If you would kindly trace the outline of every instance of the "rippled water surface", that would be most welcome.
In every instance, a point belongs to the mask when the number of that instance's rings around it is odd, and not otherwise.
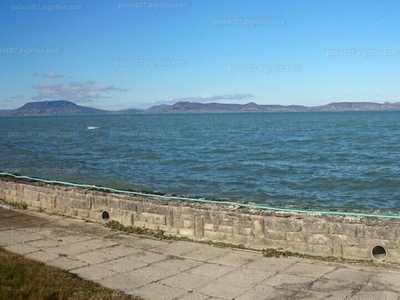
[[[206,196],[247,200],[259,203],[273,203],[368,209],[389,209],[400,210],[400,121],[398,112],[322,112],[318,113],[206,114],[46,117],[0,118],[1,137],[0,170],[44,178],[94,184],[127,189],[142,189],[182,195]]]

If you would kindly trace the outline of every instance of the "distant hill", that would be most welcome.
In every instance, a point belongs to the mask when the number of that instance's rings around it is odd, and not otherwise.
[[[70,101],[62,100],[56,100],[52,101],[48,101],[30,102],[17,109],[13,110],[5,111],[2,115],[0,110],[0,116],[43,116],[66,115],[82,115],[105,114],[130,114],[139,113],[143,111],[142,109],[135,109],[133,108],[116,111],[103,110],[89,107],[83,106],[78,105]]]
[[[57,100],[51,101],[30,102],[17,109],[7,112],[4,116],[34,116],[57,115],[75,115],[98,114],[102,114],[109,113],[109,111],[102,110],[89,107],[81,106],[69,101],[61,100]]]

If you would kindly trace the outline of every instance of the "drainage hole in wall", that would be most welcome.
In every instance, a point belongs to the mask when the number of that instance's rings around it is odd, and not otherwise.
[[[102,214],[102,220],[104,221],[108,221],[110,217],[109,213],[107,212],[109,211],[103,211]]]
[[[372,257],[377,260],[383,260],[385,259],[387,255],[387,251],[386,250],[383,246],[377,245],[372,248]]]

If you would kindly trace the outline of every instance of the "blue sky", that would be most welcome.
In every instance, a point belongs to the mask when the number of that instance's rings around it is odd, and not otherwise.
[[[34,2],[30,1],[2,1],[0,5],[0,62],[1,70],[0,91],[0,109],[16,109],[27,102],[63,99],[83,105],[106,109],[144,108],[163,103],[171,104],[178,101],[274,104],[299,104],[311,106],[343,101],[400,102],[400,90],[398,81],[400,70],[400,0],[336,0],[327,1],[261,0],[239,1],[235,0],[159,1],[57,1]],[[173,5],[180,7],[164,7]]]

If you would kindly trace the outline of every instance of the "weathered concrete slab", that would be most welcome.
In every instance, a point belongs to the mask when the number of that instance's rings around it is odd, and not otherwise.
[[[129,273],[126,274],[120,274],[102,279],[97,281],[100,284],[109,288],[116,289],[126,292],[131,291],[135,291],[138,287],[143,286],[150,283],[152,281],[144,277],[136,276],[132,275]]]
[[[348,278],[353,278],[352,282],[355,284],[367,284],[374,273],[372,272],[360,269],[337,269],[332,272],[325,275],[321,278],[329,279],[327,280],[331,281],[348,282]]]
[[[159,247],[166,246],[170,245],[173,242],[168,241],[155,239],[140,237],[131,237],[130,242],[126,244],[128,246],[139,249],[146,250]]]
[[[111,251],[107,252],[102,249],[98,249],[96,250],[90,251],[76,255],[73,255],[72,257],[79,260],[83,261],[91,265],[95,265],[119,258],[122,256],[118,254]],[[127,255],[122,255],[125,256]]]
[[[99,267],[107,269],[111,271],[113,271],[119,274],[121,273],[125,273],[133,270],[136,269],[142,268],[148,265],[148,264],[141,262],[137,261],[134,254],[129,256],[126,256],[122,258],[116,259],[99,264],[98,265]]]
[[[174,272],[181,272],[186,271],[202,264],[203,263],[191,260],[184,259],[180,259],[176,257],[170,256],[168,260],[165,260],[151,264],[151,266],[160,270],[164,270]]]
[[[241,267],[252,262],[261,258],[263,258],[262,257],[261,253],[254,253],[239,251],[230,251],[225,255],[212,259],[208,260],[213,263],[219,264],[236,267]]]
[[[201,275],[213,278],[217,278],[235,270],[235,268],[233,267],[220,265],[212,263],[205,263],[188,271],[191,272],[189,273]]]
[[[283,299],[281,300],[291,299],[291,296],[297,293],[297,292],[289,290],[280,290],[273,288],[275,287],[258,285],[243,294],[242,293],[239,297],[235,298],[235,300],[262,299],[262,300],[273,299]]]
[[[229,288],[227,288],[227,281],[222,280],[220,279],[216,279],[216,280],[198,290],[201,293],[207,295],[211,297],[215,297],[225,299],[234,299],[238,297],[244,293],[250,290],[251,290],[252,286],[245,286],[236,284],[236,282],[232,284],[233,283],[229,284]]]
[[[213,280],[213,278],[207,277],[205,276],[184,272],[182,273],[178,273],[177,275],[173,276],[167,278],[162,280],[161,283],[169,286],[178,288],[183,289],[188,291],[192,291],[201,286]]]
[[[180,255],[182,255],[195,250],[199,249],[199,244],[194,243],[182,242],[178,242],[170,244],[161,246],[151,250],[155,252],[167,254]]]
[[[71,244],[80,243],[78,242],[88,241],[94,237],[75,235],[59,236],[55,235],[50,238],[43,238],[39,240],[37,240],[31,241],[26,243],[29,244],[29,245],[43,249],[58,247],[65,247]]]
[[[306,277],[319,277],[323,276],[328,273],[334,271],[336,268],[333,266],[326,266],[323,264],[305,263],[301,263],[299,262],[285,269],[285,273]]]
[[[180,300],[212,300],[208,296],[194,292],[189,292],[178,298]]]
[[[40,251],[35,252],[27,254],[25,256],[31,259],[42,262],[47,262],[47,261],[56,259],[60,256],[57,254],[56,254],[40,250]]]
[[[92,240],[87,240],[78,242],[76,243],[65,245],[60,245],[56,247],[52,247],[47,249],[47,251],[55,253],[64,253],[70,255],[76,255],[82,253],[83,253],[97,249],[107,248],[108,247],[117,245],[117,243],[112,242],[99,239],[90,239]]]
[[[97,281],[101,279],[111,277],[117,275],[117,273],[106,269],[105,268],[101,268],[95,265],[88,265],[90,266],[86,266],[76,269],[70,271],[70,272],[79,276],[82,278],[93,281]]]
[[[299,260],[288,258],[277,258],[265,257],[261,257],[261,258],[249,263],[242,267],[245,268],[252,269],[256,270],[272,272],[279,272],[286,269],[291,266],[298,262],[299,262]]]
[[[216,248],[211,246],[205,245],[199,245],[200,247],[192,251],[186,253],[181,256],[190,259],[202,261],[209,261],[213,259],[216,259],[222,256],[226,255],[231,251],[229,250]]]
[[[206,286],[199,289],[200,292],[214,297],[218,297],[226,299],[231,299],[236,298],[247,292],[251,291],[256,285],[267,278],[273,274],[263,273],[254,274],[253,270],[249,269],[237,269],[233,271],[226,274],[211,282]],[[226,285],[226,282],[230,282],[229,288],[222,289],[222,285]]]
[[[140,262],[147,264],[151,264],[157,262],[163,261],[169,259],[169,255],[151,252],[152,251],[144,251],[136,253],[135,254],[135,259]]]
[[[359,300],[370,299],[374,299],[397,300],[400,298],[399,295],[399,293],[387,291],[365,291],[361,290],[353,296],[352,297],[351,299]]]
[[[386,290],[398,292],[400,295],[400,275],[399,273],[391,272],[384,272],[386,273],[375,274],[371,276],[369,283],[369,285],[373,285],[375,287],[385,287]]]
[[[0,231],[0,237],[1,235],[0,243],[0,247],[4,247],[10,245],[12,245],[20,242],[15,239],[15,235],[12,230],[8,230],[6,231]]]
[[[172,300],[187,293],[185,290],[180,289],[167,286],[163,285],[159,283],[151,283],[153,284],[146,285],[141,287],[136,290],[132,290],[132,293],[138,293],[142,297],[146,299]]]
[[[321,293],[316,292],[306,291],[300,291],[295,294],[291,296],[295,299],[299,299],[320,300],[325,299],[331,295],[327,294]],[[338,298],[343,300],[345,298]]]
[[[87,265],[87,263],[77,260],[62,256],[60,256],[60,257],[53,260],[49,260],[45,262],[47,264],[58,268],[64,270],[68,271],[74,269],[82,267]]]
[[[40,249],[37,248],[24,243],[20,243],[18,244],[10,245],[3,248],[5,249],[11,252],[12,252],[24,255],[24,254],[28,254],[30,253],[39,251]]]
[[[22,243],[23,242],[27,242],[39,240],[40,240],[46,237],[42,235],[34,232],[28,232],[23,230],[17,229],[18,230],[13,230],[9,233],[13,238],[15,240],[18,242]]]

